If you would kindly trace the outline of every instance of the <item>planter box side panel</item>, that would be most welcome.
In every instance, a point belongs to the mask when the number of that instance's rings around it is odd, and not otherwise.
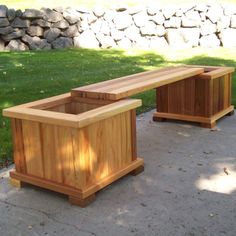
[[[103,120],[95,123],[89,126],[83,128],[79,130],[80,136],[84,137],[86,145],[83,145],[84,152],[89,153],[83,156],[87,159],[84,159],[86,169],[86,181],[87,185],[91,185],[108,176],[115,173],[125,167],[132,163],[132,138],[131,111],[127,111],[119,114],[108,119]]]
[[[213,79],[202,79],[197,76],[181,81],[157,88],[156,90],[157,108],[157,112],[193,116],[203,117],[210,118],[214,115],[220,112],[225,110],[231,106],[231,80],[232,74],[226,74],[226,75]]]

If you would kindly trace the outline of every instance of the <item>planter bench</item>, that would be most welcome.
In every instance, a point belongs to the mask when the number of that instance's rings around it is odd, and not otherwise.
[[[12,183],[19,186],[23,183],[28,183],[62,193],[68,195],[70,202],[81,206],[85,206],[93,200],[97,191],[123,176],[129,173],[133,174],[137,174],[143,170],[143,159],[137,158],[136,143],[136,114],[135,109],[141,105],[141,101],[136,99],[126,99],[116,102],[104,101],[92,99],[87,99],[72,97],[69,93],[66,94],[18,106],[3,110],[3,114],[11,118],[14,150],[15,171],[10,172],[10,175]]]
[[[14,150],[15,171],[10,172],[12,185],[21,186],[24,182],[69,195],[70,202],[81,206],[85,206],[95,199],[96,192],[123,176],[129,173],[136,175],[143,171],[143,159],[137,158],[136,141],[136,108],[142,105],[140,100],[126,98],[147,90],[156,89],[157,97],[157,111],[153,116],[154,120],[174,119],[199,122],[204,127],[213,127],[218,119],[227,114],[233,114],[234,108],[231,104],[231,83],[233,68],[226,67],[178,66],[145,72],[74,89],[69,93],[3,110],[3,114],[11,118]]]
[[[128,97],[151,89],[156,89],[156,101],[157,111],[153,115],[153,121],[162,121],[167,119],[171,119],[189,121],[201,123],[202,127],[211,128],[215,126],[216,121],[227,114],[232,114],[234,108],[231,104],[231,79],[234,68],[228,67],[193,66],[186,66],[182,66],[165,68],[160,70],[154,70],[103,82],[82,87],[73,89],[70,94],[73,96],[87,98],[94,98],[103,100],[111,100],[113,101]]]

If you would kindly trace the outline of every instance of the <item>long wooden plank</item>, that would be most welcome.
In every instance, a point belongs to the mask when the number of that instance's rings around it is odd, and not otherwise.
[[[100,107],[78,115],[77,117],[79,122],[78,125],[79,129],[80,128],[84,127],[92,123],[103,120],[116,115],[123,112],[134,109],[142,105],[142,104],[141,100],[137,99],[126,99],[111,104],[105,105],[107,106]]]
[[[127,97],[155,88],[171,83],[197,75],[203,73],[204,69],[200,68],[186,68],[182,70],[172,73],[165,74],[160,76],[157,76],[152,79],[148,80],[143,80],[136,83],[132,80],[131,79],[127,86],[120,86],[116,88],[109,92],[103,92],[101,88],[99,91],[100,92],[96,92],[92,91],[91,87],[87,91],[85,88],[73,89],[71,92],[72,96],[77,96],[95,98],[109,100],[118,100]]]
[[[52,111],[39,110],[30,108],[20,107],[11,107],[13,108],[4,109],[3,111],[3,115],[9,117],[17,118],[20,119],[34,121],[49,124],[65,126],[73,127],[77,127],[78,125],[78,120],[76,115],[70,114],[60,113]]]
[[[40,123],[36,122],[23,120],[22,123],[23,140],[24,144],[25,161],[27,170],[27,174],[30,174],[39,177],[44,177],[44,167],[42,151],[42,147],[41,128]]]
[[[165,67],[165,68],[154,70],[143,72],[137,73],[132,75],[124,76],[119,78],[111,79],[113,80],[108,80],[94,84],[87,85],[79,88],[74,89],[76,90],[82,88],[83,88],[83,90],[95,89],[102,88],[106,85],[110,85],[116,83],[116,82],[120,82],[134,79],[141,77],[141,78],[145,78],[150,75],[160,73],[164,71],[170,71],[179,67]]]
[[[23,138],[22,127],[22,121],[17,119],[11,119],[12,137],[13,141],[14,153],[14,158],[15,168],[17,172],[22,173],[26,173],[27,170],[26,169],[25,159],[24,148]]]
[[[96,92],[111,92],[116,89],[128,86],[134,83],[134,84],[139,83],[145,81],[149,81],[161,76],[166,75],[177,72],[184,71],[185,69],[181,67],[177,67],[170,70],[167,70],[165,67],[165,70],[159,70],[155,72],[149,74],[145,76],[136,76],[131,79],[129,78],[124,79],[122,78],[110,84],[105,84],[101,87],[97,88],[94,88],[92,85],[89,90],[89,91]],[[82,87],[81,90],[83,90]]]

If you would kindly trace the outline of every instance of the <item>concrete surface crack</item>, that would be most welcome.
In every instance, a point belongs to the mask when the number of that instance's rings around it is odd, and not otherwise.
[[[0,198],[0,202],[4,204],[9,205],[13,207],[15,207],[26,210],[30,210],[35,211],[44,215],[49,219],[55,222],[55,223],[62,224],[67,226],[72,227],[79,231],[80,232],[91,234],[91,235],[95,236],[97,235],[93,232],[86,230],[82,229],[77,226],[76,225],[61,221],[60,221],[53,217],[53,215],[44,211],[36,209],[31,207],[27,207],[19,205],[17,205],[13,203],[11,203],[5,200],[1,200]],[[57,214],[56,212],[55,214]]]

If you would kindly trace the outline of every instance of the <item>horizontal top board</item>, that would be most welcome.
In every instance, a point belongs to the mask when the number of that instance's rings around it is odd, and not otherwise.
[[[204,72],[204,68],[190,68],[183,66],[179,66],[177,67],[169,67],[161,69],[144,72],[123,77],[102,82],[81,87],[73,89],[72,88],[71,95],[75,97],[79,97],[99,99],[110,100],[118,100],[124,98],[155,88],[168,84],[200,74]]]

